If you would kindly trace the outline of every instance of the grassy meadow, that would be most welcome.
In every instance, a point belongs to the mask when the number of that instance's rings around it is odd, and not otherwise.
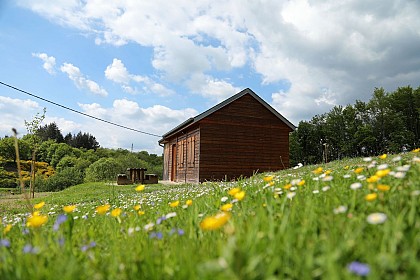
[[[420,153],[416,150],[410,153],[337,161],[322,165],[297,167],[273,173],[260,174],[235,182],[210,182],[197,185],[172,185],[118,186],[101,183],[91,183],[75,186],[56,193],[48,193],[32,200],[21,199],[7,204],[7,196],[2,195],[0,234],[0,279],[361,279],[420,279]]]

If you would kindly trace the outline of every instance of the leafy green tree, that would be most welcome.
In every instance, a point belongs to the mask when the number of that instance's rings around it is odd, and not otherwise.
[[[49,151],[53,145],[57,146],[57,142],[54,140],[50,140],[44,141],[41,143],[38,149],[38,160],[44,162],[46,162],[50,164],[51,160],[51,158],[53,154],[49,155]]]
[[[326,161],[330,158],[338,159],[343,157],[345,144],[347,140],[347,129],[343,113],[343,106],[336,106],[326,115],[325,128],[325,138],[328,140],[324,142],[328,145],[324,147],[324,153],[327,153],[325,159]]]
[[[300,159],[293,157],[292,156],[292,160],[305,164],[310,164],[322,161],[322,146],[325,141],[326,140],[324,136],[323,129],[320,116],[317,116],[317,119],[314,118],[312,122],[302,121],[300,122],[296,130],[296,134],[297,142],[301,146],[302,152],[302,158]]]
[[[16,161],[16,157],[14,139],[13,137],[6,137],[2,139],[0,139],[0,156],[7,160]],[[29,160],[31,157],[31,149],[30,145],[27,140],[22,139],[18,139],[19,151],[19,152],[21,159],[25,160]]]
[[[98,160],[100,157],[98,153],[99,149],[95,152],[94,150],[88,150],[84,151],[81,155],[81,159],[82,158],[92,163]]]
[[[66,156],[77,156],[75,152],[76,149],[75,149],[68,145],[64,143],[57,143],[59,144],[54,144],[49,147],[51,148],[48,152],[48,156],[52,158],[50,164],[55,168],[61,159]]]
[[[393,139],[402,137],[405,138],[406,145],[412,149],[416,147],[417,143],[419,143],[420,133],[420,87],[416,90],[414,90],[409,86],[405,87],[400,87],[394,92],[390,94],[389,99],[390,97],[391,108],[398,116],[402,123],[405,128],[406,132],[404,133],[397,133],[400,134]],[[393,141],[396,142],[405,142],[403,141]]]
[[[85,179],[87,182],[106,181],[112,181],[116,180],[117,175],[125,172],[124,167],[116,159],[112,158],[102,158],[90,165],[86,170],[86,175]]]
[[[61,160],[57,163],[56,167],[56,171],[59,172],[66,168],[73,167],[75,166],[78,160],[79,159],[73,156],[65,156],[60,159]]]
[[[58,143],[60,143],[64,142],[64,138],[60,130],[55,122],[52,122],[52,123],[44,125],[38,129],[37,134],[41,139],[42,141],[53,140],[54,140]]]
[[[149,164],[145,161],[141,159],[140,159],[133,154],[127,153],[129,154],[122,154],[116,157],[117,161],[122,165],[124,169],[129,168],[148,168],[149,166]]]
[[[93,135],[91,135],[88,133],[82,133],[81,131],[76,135],[75,135],[70,138],[67,134],[66,137],[66,143],[73,147],[78,148],[83,148],[87,150],[91,149],[95,150],[99,148],[100,146],[96,139]]]
[[[11,160],[16,161],[14,138],[10,137],[5,137],[7,138],[0,139],[0,156],[7,160]]]
[[[26,121],[25,119],[25,124],[28,134],[26,135],[25,136],[31,147],[32,152],[31,165],[31,171],[30,190],[32,194],[33,199],[34,198],[35,182],[35,168],[36,154],[39,147],[41,143],[42,139],[39,137],[38,132],[40,128],[42,122],[45,118],[46,110],[46,108],[43,109],[43,114],[41,115],[40,116],[38,112],[32,121]]]
[[[87,160],[79,157],[71,156],[64,156],[59,162],[56,167],[57,172],[60,172],[66,168],[70,168],[73,167],[77,169],[82,171],[84,174],[85,169],[90,166],[91,163]]]
[[[344,139],[342,149],[344,157],[352,157],[361,156],[358,152],[358,144],[356,140],[355,136],[359,128],[363,123],[357,119],[357,112],[354,106],[348,105],[343,110],[343,114],[345,129]]]
[[[303,158],[303,148],[299,145],[297,131],[296,129],[295,131],[291,132],[289,136],[289,156],[290,166],[296,166]]]

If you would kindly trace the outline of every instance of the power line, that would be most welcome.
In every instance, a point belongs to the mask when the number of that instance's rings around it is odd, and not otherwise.
[[[23,90],[8,84],[0,81],[0,84],[15,90],[21,92],[30,96],[41,100],[52,104],[54,105],[65,109],[91,118],[100,121],[122,128],[140,133],[152,136],[158,137],[162,137],[162,136],[147,132],[142,131],[125,126],[118,124],[102,119],[96,117],[76,110],[57,103],[38,96],[29,92]]]

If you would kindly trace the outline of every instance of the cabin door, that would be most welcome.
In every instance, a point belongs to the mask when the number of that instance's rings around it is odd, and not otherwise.
[[[173,145],[172,146],[172,153],[171,176],[171,181],[175,181],[176,179],[176,175],[177,157],[177,153],[176,144],[175,144]]]

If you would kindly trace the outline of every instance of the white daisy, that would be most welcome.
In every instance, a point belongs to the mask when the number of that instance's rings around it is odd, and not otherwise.
[[[362,187],[362,184],[358,182],[352,184],[351,183],[350,188],[354,190],[358,189]]]
[[[387,218],[386,214],[377,212],[379,213],[373,213],[367,216],[367,222],[370,224],[380,224],[384,223],[387,219]]]

